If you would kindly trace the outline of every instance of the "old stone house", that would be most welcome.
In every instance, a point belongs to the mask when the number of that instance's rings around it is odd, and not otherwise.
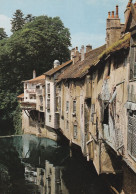
[[[33,73],[33,79],[27,80],[23,82],[24,84],[24,94],[18,96],[19,101],[21,106],[22,112],[22,129],[24,133],[32,134],[40,136],[47,136],[52,139],[56,140],[57,138],[57,137],[56,133],[52,130],[48,130],[45,124],[45,76],[43,75],[36,77],[36,73],[34,71]]]
[[[126,17],[125,25],[121,24],[118,15],[118,7],[116,7],[116,16],[112,11],[112,16],[108,15],[106,34],[106,47],[103,46],[101,52],[96,53],[97,49],[93,50],[88,53],[88,58],[85,54],[82,61],[82,53],[79,56],[76,49],[71,51],[77,53],[77,55],[73,59],[73,65],[67,68],[62,75],[58,76],[58,87],[61,88],[59,95],[61,99],[60,118],[60,127],[64,135],[73,143],[79,145],[86,156],[88,160],[92,160],[98,173],[120,173],[122,170],[122,161],[129,166],[133,171],[128,173],[129,169],[125,167],[124,173],[128,174],[131,182],[135,182],[135,177],[134,173],[136,172],[136,154],[135,113],[135,69],[136,57],[135,59],[136,52],[135,48],[136,36],[136,5],[129,1],[125,14],[125,19]],[[125,192],[135,193],[136,189],[128,184],[128,187],[125,186]],[[93,51],[95,54],[95,58],[91,58]],[[77,57],[81,61],[75,60]],[[127,182],[125,178],[123,182]]]
[[[58,101],[57,98],[56,83],[55,85],[56,78],[59,74],[63,73],[64,69],[71,65],[72,61],[72,60],[69,61],[60,65],[60,62],[57,60],[55,60],[54,63],[54,68],[45,73],[44,72],[45,78],[45,86],[46,90],[45,95],[46,96],[45,99],[46,104],[45,109],[45,122],[47,127],[54,129],[59,129],[59,113],[57,109],[57,105],[56,102]]]
[[[108,13],[106,32],[106,44],[98,48],[94,49],[89,45],[86,48],[86,53],[83,46],[79,52],[77,47],[71,51],[71,60],[60,65],[59,61],[54,61],[54,67],[43,75],[33,79],[24,82],[24,99],[21,103],[23,111],[23,124],[23,130],[33,134],[35,130],[39,129],[39,121],[44,121],[44,128],[41,127],[42,133],[55,130],[60,131],[72,143],[81,147],[82,152],[87,159],[88,160],[92,160],[98,174],[107,173],[117,174],[122,172],[122,167],[125,163],[124,172],[124,189],[126,193],[135,193],[136,189],[135,187],[126,187],[126,183],[128,179],[135,183],[136,163],[136,92],[136,86],[135,82],[136,74],[136,5],[131,2],[130,0],[125,11],[125,24],[121,24],[118,13],[118,6],[116,6],[116,12],[114,16],[114,11]],[[31,113],[33,113],[37,119],[38,129],[35,125],[32,129],[31,122]],[[19,96],[20,101],[23,100],[23,96]],[[125,167],[129,165],[129,169]]]

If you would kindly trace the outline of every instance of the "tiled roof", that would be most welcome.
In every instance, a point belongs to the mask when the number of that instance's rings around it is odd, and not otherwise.
[[[39,83],[44,84],[45,82],[45,75],[43,75],[36,77],[36,78],[24,81],[24,82],[35,83]]]
[[[66,69],[63,73],[58,76],[58,82],[64,79],[72,79],[81,78],[88,73],[91,66],[98,62],[98,56],[106,49],[106,45],[104,45],[100,47],[93,50],[92,50],[86,54],[86,57],[84,61],[76,62],[78,63],[73,64]]]
[[[24,93],[23,93],[18,96],[16,97],[19,98],[24,98]]]
[[[130,33],[126,33],[124,36],[113,44],[102,52],[99,56],[99,58],[100,60],[105,57],[109,55],[110,54],[115,53],[113,52],[120,51],[121,49],[125,49],[129,48],[130,44],[130,37],[131,37]]]
[[[52,69],[44,73],[44,75],[51,76],[55,73],[68,65],[70,65],[72,62],[72,60],[70,60],[66,62],[61,65],[57,66],[56,68],[52,68]]]

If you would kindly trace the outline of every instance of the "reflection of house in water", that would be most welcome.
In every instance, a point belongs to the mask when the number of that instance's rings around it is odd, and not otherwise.
[[[37,185],[41,186],[40,187],[40,191],[41,193],[52,194],[67,194],[69,193],[63,181],[62,176],[62,167],[54,167],[52,163],[51,165],[47,160],[45,163],[45,169],[39,168],[37,168]]]

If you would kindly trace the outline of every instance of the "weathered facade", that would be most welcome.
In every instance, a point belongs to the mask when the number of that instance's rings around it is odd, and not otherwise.
[[[37,77],[34,75],[33,74],[33,79],[25,81],[24,82],[24,94],[19,96],[18,97],[19,100],[21,105],[22,113],[22,129],[24,133],[33,134],[39,136],[48,137],[52,139],[57,140],[57,136],[53,129],[47,129],[49,128],[45,126],[45,76],[43,75]],[[22,98],[23,96],[23,100]]]
[[[71,60],[65,63],[60,65],[59,61],[55,60],[54,63],[54,68],[45,73],[45,85],[46,91],[45,93],[46,97],[46,101],[45,116],[46,114],[45,120],[46,126],[47,126],[54,129],[59,129],[59,113],[57,109],[57,103],[56,105],[57,99],[57,95],[56,86],[55,81],[56,83],[56,77],[64,71],[64,69],[70,65],[71,65],[72,61]]]
[[[135,180],[136,166],[136,86],[135,82],[136,74],[136,5],[129,1],[125,13],[125,24],[121,24],[118,14],[118,6],[116,6],[116,15],[112,11],[112,15],[108,14],[106,33],[106,44],[98,48],[94,49],[89,45],[86,48],[86,53],[83,45],[80,52],[79,52],[77,47],[71,51],[71,60],[61,65],[55,60],[54,68],[44,74],[44,83],[39,81],[35,84],[31,85],[35,79],[24,82],[25,87],[24,90],[24,102],[21,103],[24,113],[28,112],[24,117],[25,121],[24,122],[26,128],[31,127],[26,124],[29,119],[28,118],[32,111],[38,111],[38,114],[43,115],[44,125],[44,130],[53,130],[60,131],[72,143],[81,147],[82,152],[88,161],[92,160],[98,174],[107,173],[117,174],[122,172],[123,169],[126,178],[128,173],[130,178],[131,172],[124,166],[127,165],[133,171],[132,182]],[[128,189],[125,185],[124,188],[124,193],[133,193],[136,188],[131,189],[130,184]],[[22,95],[18,98],[22,101],[23,97]],[[29,95],[27,89],[32,90]],[[35,131],[34,127],[30,132]],[[126,180],[124,178],[124,186]]]

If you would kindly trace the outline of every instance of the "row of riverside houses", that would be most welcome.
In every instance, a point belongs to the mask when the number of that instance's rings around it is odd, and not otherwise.
[[[41,76],[24,82],[24,95],[18,96],[21,102],[22,112],[22,127],[25,133],[42,134],[49,134],[53,139],[58,138],[52,133],[53,130],[60,131],[68,138],[70,142],[81,147],[82,152],[88,161],[92,160],[98,174],[107,173],[112,173],[114,174],[122,172],[122,166],[126,165],[124,172],[126,179],[124,179],[124,187],[125,193],[136,193],[136,143],[136,56],[136,4],[129,0],[128,4],[125,11],[125,24],[121,24],[118,14],[118,6],[116,6],[116,13],[114,16],[114,11],[108,13],[106,32],[106,44],[93,50],[89,44],[86,48],[86,53],[83,45],[80,52],[77,47],[71,51],[71,60],[65,63],[60,65],[56,59],[54,63],[54,68],[45,73]]]

